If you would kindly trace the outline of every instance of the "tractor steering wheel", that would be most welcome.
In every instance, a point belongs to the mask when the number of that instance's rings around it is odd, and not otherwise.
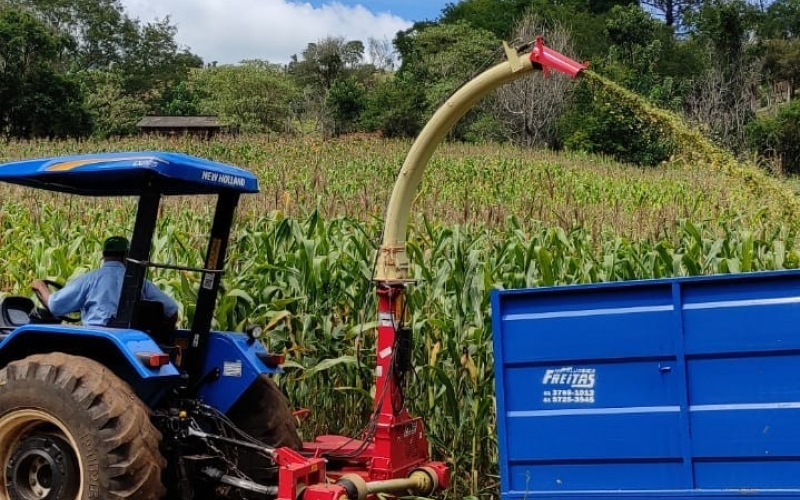
[[[57,320],[69,323],[79,323],[81,319],[69,316],[56,317],[52,314],[47,303],[43,300],[38,291],[33,291],[36,297],[42,307],[34,309],[32,314],[38,317],[37,319],[44,321],[50,321]],[[62,289],[64,285],[55,281],[47,279],[40,280],[45,283],[47,286],[56,291]]]

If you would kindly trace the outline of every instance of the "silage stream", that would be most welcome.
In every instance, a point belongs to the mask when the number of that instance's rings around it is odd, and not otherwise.
[[[770,218],[789,224],[796,229],[800,224],[800,204],[793,192],[754,164],[738,160],[733,154],[715,145],[698,131],[691,128],[687,123],[674,113],[656,107],[649,103],[641,96],[592,71],[586,70],[582,75],[593,85],[600,88],[619,103],[632,109],[660,128],[663,133],[671,135],[678,149],[671,160],[674,164],[690,169],[707,168],[725,175],[736,181],[758,199],[762,200]]]

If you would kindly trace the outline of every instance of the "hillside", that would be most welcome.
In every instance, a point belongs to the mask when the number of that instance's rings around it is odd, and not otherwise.
[[[632,239],[670,236],[680,219],[699,221],[739,220],[755,229],[779,223],[777,216],[765,220],[761,211],[772,209],[779,200],[756,193],[745,184],[706,165],[645,168],[622,165],[604,157],[574,153],[558,153],[520,148],[510,145],[473,145],[457,143],[440,146],[426,172],[413,212],[437,222],[465,224],[496,228],[502,227],[509,216],[517,216],[527,225],[537,223],[569,230],[578,227],[596,234],[606,231]],[[184,138],[131,138],[109,141],[51,142],[11,142],[0,155],[0,161],[85,152],[151,150],[179,151],[237,165],[255,172],[261,180],[261,194],[245,198],[243,208],[252,215],[264,215],[277,209],[286,216],[301,217],[316,209],[324,217],[351,217],[364,221],[382,217],[397,173],[412,142],[363,136],[334,140],[272,138],[266,135],[247,135],[206,141]]]

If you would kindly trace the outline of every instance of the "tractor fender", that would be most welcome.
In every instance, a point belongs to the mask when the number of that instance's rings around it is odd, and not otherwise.
[[[241,333],[212,331],[209,337],[207,354],[203,370],[204,380],[198,390],[198,397],[221,412],[227,412],[261,374],[270,374],[281,373],[282,369],[277,366],[268,366],[260,359],[269,353],[260,341],[251,339],[246,335]]]
[[[79,356],[94,360],[104,365],[132,387],[138,397],[146,404],[151,407],[173,388],[183,382],[180,373],[171,362],[156,368],[148,367],[146,359],[149,355],[165,354],[155,341],[148,335],[142,331],[130,329],[119,329],[90,326],[78,326],[39,324],[28,324],[13,330],[0,344],[0,369],[12,361],[22,359],[35,354],[58,352]]]

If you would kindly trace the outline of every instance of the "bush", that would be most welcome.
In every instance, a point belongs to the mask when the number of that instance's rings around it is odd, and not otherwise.
[[[610,94],[582,82],[578,87],[572,110],[566,113],[559,123],[559,135],[566,149],[609,155],[619,161],[638,165],[653,166],[667,160],[675,150],[674,142],[652,121],[624,103],[618,101]]]
[[[367,131],[381,131],[386,137],[413,137],[422,129],[426,104],[425,96],[423,90],[418,86],[400,79],[393,79],[380,84],[373,92],[368,95],[366,106],[361,121],[363,128]]]
[[[757,152],[762,158],[773,159],[778,159],[784,172],[792,174],[800,173],[800,101],[794,100],[780,110],[775,117],[762,117],[755,120],[748,125],[746,130],[749,149]]]

